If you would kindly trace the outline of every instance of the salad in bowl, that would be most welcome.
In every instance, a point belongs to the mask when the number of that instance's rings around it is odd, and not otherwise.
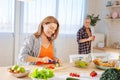
[[[46,68],[35,68],[29,75],[30,78],[32,78],[32,80],[48,80],[50,78],[54,77],[54,73],[53,70]]]

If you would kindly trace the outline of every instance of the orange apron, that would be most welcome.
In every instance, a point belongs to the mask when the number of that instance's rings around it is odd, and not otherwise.
[[[41,45],[41,50],[39,54],[39,58],[46,57],[50,57],[48,58],[54,59],[54,52],[52,44],[50,44],[48,48],[46,48],[42,46]],[[36,65],[49,64],[49,63],[36,62]]]

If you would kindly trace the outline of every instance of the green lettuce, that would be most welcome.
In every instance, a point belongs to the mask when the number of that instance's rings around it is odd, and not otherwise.
[[[53,70],[46,68],[38,69],[40,68],[35,68],[29,75],[29,77],[34,78],[41,79],[48,80],[48,78],[52,78],[54,75],[54,74]]]

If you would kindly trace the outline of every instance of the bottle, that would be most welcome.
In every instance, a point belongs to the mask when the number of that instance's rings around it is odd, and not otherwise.
[[[112,6],[111,5],[111,1],[107,1],[107,3],[106,7]]]

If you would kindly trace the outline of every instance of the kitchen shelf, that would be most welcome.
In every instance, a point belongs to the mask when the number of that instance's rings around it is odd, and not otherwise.
[[[120,18],[112,19],[113,18],[108,18],[104,20],[120,20]]]
[[[113,8],[120,7],[120,5],[114,5],[110,6],[106,6],[109,8]]]
[[[109,9],[110,7],[109,11],[109,15],[108,16],[110,17],[106,17],[106,20],[110,20],[119,21],[120,19],[120,5],[114,5],[110,6],[107,6]],[[114,16],[115,14],[115,18]],[[113,17],[113,18],[112,19],[112,17]]]

